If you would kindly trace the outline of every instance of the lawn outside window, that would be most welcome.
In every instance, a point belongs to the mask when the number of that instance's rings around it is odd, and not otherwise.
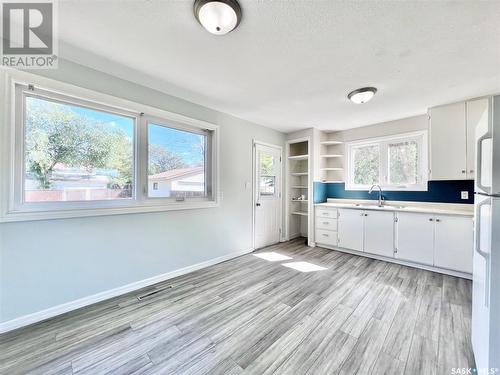
[[[10,90],[3,108],[10,108],[3,145],[10,152],[4,155],[7,167],[2,172],[2,196],[0,221],[32,220],[127,213],[213,207],[217,206],[218,164],[218,127],[212,124],[50,80],[35,77],[20,72],[13,75],[2,73]]]
[[[375,138],[358,141],[353,141],[346,144],[346,157],[347,161],[346,176],[346,190],[367,190],[374,184],[380,185],[383,190],[405,191],[427,191],[428,164],[427,159],[427,131],[421,131],[380,138]]]

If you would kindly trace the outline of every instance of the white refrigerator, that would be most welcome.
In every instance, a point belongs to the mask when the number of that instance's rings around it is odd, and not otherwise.
[[[472,320],[472,342],[478,374],[490,374],[493,369],[500,369],[500,95],[483,100],[484,110],[480,117],[476,130],[476,162],[475,195],[475,221],[473,269]]]

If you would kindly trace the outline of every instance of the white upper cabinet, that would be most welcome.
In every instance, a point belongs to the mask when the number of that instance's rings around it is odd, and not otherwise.
[[[363,242],[364,220],[364,212],[360,210],[348,209],[338,209],[338,246],[348,249],[363,251]]]
[[[364,243],[364,251],[368,253],[380,255],[388,257],[394,257],[394,219],[395,215],[394,212],[364,211],[364,229],[365,227],[364,236],[365,236]]]
[[[430,122],[430,180],[450,180],[475,179],[475,130],[478,124],[482,121],[487,121],[488,115],[488,98],[481,98],[432,108],[429,110]]]
[[[434,266],[468,273],[472,273],[473,255],[473,223],[472,218],[468,217],[448,216],[443,215],[435,217],[435,238],[434,242],[435,246],[434,261]]]
[[[434,218],[432,214],[408,213],[400,213],[398,215],[398,231],[397,248],[395,256],[398,259],[415,262],[428,265],[433,265],[434,259]]]
[[[458,180],[467,178],[466,137],[466,106],[465,102],[461,102],[437,107],[429,109],[430,121],[430,180]]]
[[[467,127],[467,179],[474,179],[475,175],[475,131],[478,124],[488,121],[488,98],[483,98],[481,99],[471,100],[466,103]]]

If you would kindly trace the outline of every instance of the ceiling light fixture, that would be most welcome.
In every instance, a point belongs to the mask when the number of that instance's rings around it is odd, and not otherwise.
[[[357,89],[353,91],[348,94],[348,99],[355,103],[360,104],[362,104],[367,102],[372,99],[375,94],[378,90],[374,87],[365,87],[363,88]]]
[[[196,18],[203,27],[211,33],[217,35],[224,35],[235,29],[241,21],[242,13],[239,3],[235,0],[195,0],[194,5],[194,13]]]

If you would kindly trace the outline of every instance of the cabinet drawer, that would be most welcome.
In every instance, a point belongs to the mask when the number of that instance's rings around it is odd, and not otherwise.
[[[337,219],[335,218],[321,217],[317,217],[315,222],[316,226],[317,229],[321,229],[333,231],[337,231]]]
[[[316,217],[321,218],[337,218],[337,210],[335,209],[331,209],[320,208],[316,209]]]
[[[316,232],[316,242],[320,244],[324,244],[333,246],[337,246],[337,233],[336,231],[332,231],[317,229]]]

